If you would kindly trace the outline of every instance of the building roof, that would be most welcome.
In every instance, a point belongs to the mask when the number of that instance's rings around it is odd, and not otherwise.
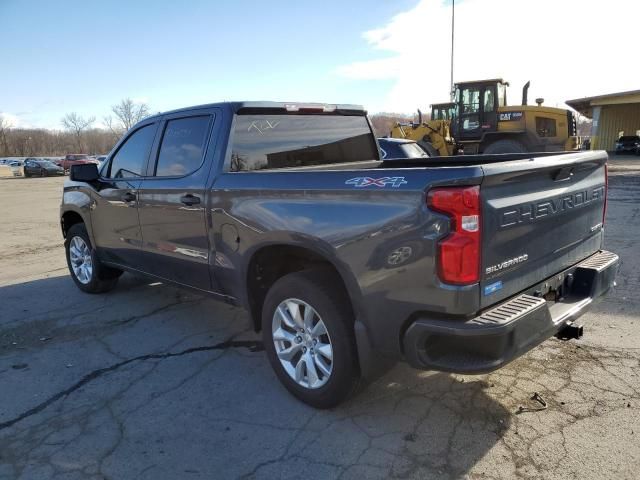
[[[588,117],[592,117],[592,107],[597,106],[620,104],[640,103],[640,90],[633,90],[629,91],[606,94],[596,96],[579,98],[579,99],[568,100],[564,102],[582,114]]]

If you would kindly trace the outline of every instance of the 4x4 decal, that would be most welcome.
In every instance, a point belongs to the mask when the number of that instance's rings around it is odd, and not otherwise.
[[[345,184],[354,186],[359,188],[362,187],[374,186],[379,187],[385,187],[389,185],[396,188],[408,183],[405,179],[405,177],[384,177],[380,178],[362,177],[356,177],[346,181]]]

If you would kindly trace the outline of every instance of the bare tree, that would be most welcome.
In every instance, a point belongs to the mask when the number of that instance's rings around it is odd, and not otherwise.
[[[371,121],[375,134],[380,137],[388,136],[393,127],[399,122],[403,123],[413,121],[413,115],[396,113],[388,113],[380,112],[382,113],[377,113],[370,116]]]
[[[7,139],[7,134],[12,125],[10,121],[4,117],[5,116],[0,115],[0,154],[7,155],[9,150]]]
[[[117,104],[112,106],[112,111],[120,125],[114,126],[111,116],[105,117],[104,120],[104,124],[114,133],[120,132],[120,134],[128,130],[139,121],[149,116],[149,106],[145,103],[137,103],[129,98],[125,98]]]
[[[83,132],[89,128],[95,121],[95,117],[90,117],[86,119],[74,112],[65,115],[61,121],[62,125],[68,130],[72,132],[75,136],[78,152],[81,152],[83,147],[82,142]]]
[[[102,123],[111,134],[115,142],[122,136],[125,131],[121,126],[115,124],[112,115],[108,115],[103,117]]]

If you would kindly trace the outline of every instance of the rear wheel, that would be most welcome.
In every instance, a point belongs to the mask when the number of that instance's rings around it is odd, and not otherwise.
[[[336,286],[336,278],[332,272],[318,269],[289,274],[276,281],[267,294],[262,313],[262,327],[265,349],[272,367],[283,385],[300,400],[316,408],[331,408],[346,400],[356,389],[360,378],[353,328],[353,315],[345,292]]]
[[[115,286],[122,271],[102,265],[97,256],[95,251],[92,247],[85,225],[80,223],[71,226],[66,236],[65,245],[66,255],[68,267],[72,278],[79,289],[88,293],[102,293],[110,290]]]
[[[527,152],[526,147],[520,142],[515,140],[503,139],[492,143],[484,149],[483,154],[492,154],[515,153],[523,153]]]

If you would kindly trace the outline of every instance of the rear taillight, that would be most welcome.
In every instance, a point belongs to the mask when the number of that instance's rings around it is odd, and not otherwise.
[[[607,208],[608,186],[608,165],[609,164],[605,163],[604,168],[605,180],[604,199],[603,214],[602,225],[604,226]]]
[[[462,285],[479,282],[481,237],[480,224],[481,219],[480,204],[480,186],[467,187],[441,187],[430,190],[427,197],[427,202],[430,209],[448,215],[451,220],[450,234],[438,242],[438,256],[437,261],[439,278],[445,283]]]

